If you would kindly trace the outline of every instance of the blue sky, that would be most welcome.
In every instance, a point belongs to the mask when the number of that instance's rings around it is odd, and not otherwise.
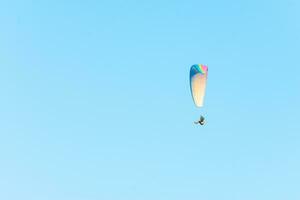
[[[300,173],[300,122],[299,61],[300,43],[300,4],[297,0],[209,1],[132,1],[30,1],[0,1],[0,110],[0,158],[0,198],[12,200],[22,199],[27,200],[164,200],[168,199],[211,200],[265,200],[300,199]],[[189,90],[189,67],[196,63],[208,64],[209,70],[207,93],[203,110],[195,108]],[[193,122],[201,113],[206,116],[207,123],[204,127],[195,126]]]

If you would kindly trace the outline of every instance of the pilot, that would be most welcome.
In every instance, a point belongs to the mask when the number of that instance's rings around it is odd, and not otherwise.
[[[193,122],[196,124],[204,125],[205,123],[205,118],[202,116],[201,115],[199,121]]]

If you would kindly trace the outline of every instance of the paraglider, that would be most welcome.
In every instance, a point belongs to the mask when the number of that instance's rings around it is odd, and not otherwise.
[[[208,69],[207,65],[199,64],[194,64],[196,65],[192,65],[190,71],[190,87],[193,100],[196,107],[203,107],[206,88],[206,84],[207,80]],[[195,122],[195,124],[205,125],[204,124],[205,119],[202,115],[199,120],[200,121]]]

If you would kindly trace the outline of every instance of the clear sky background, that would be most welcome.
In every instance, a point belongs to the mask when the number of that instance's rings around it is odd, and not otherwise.
[[[296,0],[263,0],[241,1],[236,0],[138,1],[101,1],[92,0],[84,1],[50,1],[0,1],[0,136],[0,199],[11,200],[191,200],[300,200],[300,77],[300,2]],[[189,90],[189,67],[197,62],[209,65],[208,85],[204,109],[197,109],[194,105]],[[204,126],[196,126],[192,123],[203,113],[208,123]]]

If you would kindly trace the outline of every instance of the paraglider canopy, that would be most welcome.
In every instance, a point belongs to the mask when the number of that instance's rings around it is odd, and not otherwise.
[[[196,65],[192,65],[190,71],[190,86],[193,99],[194,102],[197,107],[202,107],[204,103],[204,99],[206,86],[207,76],[208,68],[206,65],[200,64],[194,64]]]

